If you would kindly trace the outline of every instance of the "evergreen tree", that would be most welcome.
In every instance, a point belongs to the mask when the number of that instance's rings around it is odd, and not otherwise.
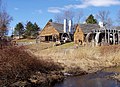
[[[97,21],[92,14],[86,19],[86,23],[89,24],[97,24]]]
[[[26,29],[25,34],[26,37],[32,37],[36,38],[36,37],[38,34],[38,32],[40,29],[36,23],[32,24],[33,23],[29,21],[26,25]]]
[[[37,36],[39,33],[40,29],[36,22],[34,24],[34,29],[32,33],[32,36],[37,37]]]
[[[22,36],[24,32],[24,28],[23,24],[19,22],[16,26],[14,30],[14,35],[18,35],[20,39],[20,36]]]
[[[26,25],[25,36],[27,37],[32,36],[32,32],[34,29],[34,24],[33,26],[32,22],[29,21]]]
[[[52,18],[51,20],[50,18],[49,22],[53,22]]]

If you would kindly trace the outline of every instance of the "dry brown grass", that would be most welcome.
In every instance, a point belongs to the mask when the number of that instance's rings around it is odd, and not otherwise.
[[[54,42],[53,44],[53,42],[47,43],[48,42],[44,43],[46,42],[42,42],[37,44],[26,45],[25,47],[33,52],[34,52],[46,49],[53,47]]]
[[[32,53],[26,51],[24,47],[11,47],[9,48],[8,48],[0,50],[0,86],[9,86],[9,84],[14,82],[18,80],[24,80],[28,79],[31,75],[32,74],[38,71],[42,73],[49,73],[51,71],[55,71],[60,70],[63,68],[60,65],[55,63],[51,60],[45,60],[41,57],[39,57],[39,59],[35,56],[31,54]]]
[[[78,67],[80,69],[84,70],[88,72],[93,72],[101,69],[105,67],[116,66],[116,65],[119,66],[120,64],[120,45],[107,46],[97,47],[79,47],[78,49],[72,48],[71,49],[71,44],[70,46],[64,47],[61,46],[48,49],[43,50],[39,50],[34,53],[35,55],[39,56],[43,56],[45,59],[48,58],[48,57],[56,62],[62,63],[65,68],[65,71],[69,71],[70,69]]]

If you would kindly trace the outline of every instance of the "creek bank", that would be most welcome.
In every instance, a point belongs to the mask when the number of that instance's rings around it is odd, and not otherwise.
[[[37,72],[32,75],[31,76],[30,78],[25,81],[18,81],[11,85],[12,87],[19,86],[23,86],[32,87],[30,86],[39,87],[51,87],[52,85],[52,87],[57,83],[65,81],[63,80],[69,77],[80,76],[85,76],[83,75],[87,76],[86,75],[94,76],[95,79],[99,74],[100,79],[102,77],[108,78],[106,77],[114,76],[115,74],[116,73],[108,72],[104,72],[104,69],[102,73],[102,69],[100,69],[97,71],[95,70],[97,69],[95,69],[92,70],[92,67],[90,71],[89,70],[87,71],[83,71],[85,70],[78,68],[80,67],[73,67],[75,68],[71,67],[72,68],[65,67],[64,69],[59,71],[60,70],[56,71],[53,71],[46,73]],[[90,72],[91,70],[92,72]]]
[[[16,86],[18,87],[21,86],[19,87],[23,86],[27,87],[25,86],[30,87],[32,86],[37,87],[48,87],[55,84],[55,83],[60,82],[64,79],[64,75],[60,72],[56,71],[54,71],[47,73],[47,74],[39,72],[37,72],[30,76],[30,78],[26,80],[23,80],[15,82],[9,86],[12,87],[16,87]]]
[[[104,71],[114,73],[114,74],[107,77],[108,78],[119,81],[120,83],[120,66],[115,66],[113,67],[107,68],[102,71]]]
[[[46,60],[51,59],[49,60],[53,60],[56,63],[60,63],[64,68],[64,70],[62,72],[64,76],[69,76],[80,75],[84,75],[90,73],[92,73],[100,71],[104,68],[106,67],[110,67],[120,65],[120,56],[119,58],[120,54],[120,49],[119,51],[120,45],[116,45],[118,46],[111,46],[95,47],[81,47],[77,49],[72,48],[69,46],[67,47],[66,45],[65,47],[61,46],[50,48],[43,50],[37,49],[33,47],[32,51],[31,49],[27,50],[31,52],[35,55],[39,57],[43,57]]]

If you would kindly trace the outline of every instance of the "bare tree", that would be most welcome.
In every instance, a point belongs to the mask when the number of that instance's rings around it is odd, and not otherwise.
[[[66,10],[68,11],[64,11],[63,16],[64,19],[71,20],[74,18],[74,12],[70,10]]]
[[[106,27],[111,28],[113,26],[113,22],[111,18],[108,18]]]
[[[104,26],[107,25],[111,25],[112,22],[109,21],[112,21],[110,17],[109,16],[110,12],[108,11],[106,11],[102,10],[104,11],[99,11],[97,15],[97,17],[102,23],[103,21]]]
[[[83,16],[83,11],[81,10],[77,12],[76,11],[75,18],[75,23],[80,23],[80,21]]]
[[[56,23],[62,23],[64,18],[63,17],[61,14],[56,14],[54,18]]]
[[[120,22],[120,11],[119,9],[118,14],[117,21],[119,25]]]
[[[63,21],[64,19],[71,20],[75,17],[74,14],[74,12],[70,10],[65,10],[67,11],[63,11],[63,13],[56,14],[55,17],[55,22],[59,23],[63,23]]]
[[[12,20],[12,18],[7,12],[5,8],[5,6],[2,1],[3,0],[0,0],[0,36],[4,36],[8,30],[9,25]]]

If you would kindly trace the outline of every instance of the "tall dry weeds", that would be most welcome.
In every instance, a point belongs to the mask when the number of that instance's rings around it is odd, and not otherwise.
[[[46,59],[47,57],[47,56],[51,58],[56,62],[62,63],[65,67],[70,69],[70,68],[79,67],[79,68],[84,70],[87,71],[94,72],[95,71],[105,67],[116,66],[120,65],[120,45],[111,45],[113,46],[109,46],[93,47],[80,47],[77,49],[76,49],[69,47],[65,49],[64,48],[60,48],[56,47],[57,48],[50,49],[39,51],[38,50],[35,54],[39,56],[45,56]]]
[[[38,71],[44,73],[49,73],[49,71],[60,70],[62,67],[58,64],[57,64],[50,60],[46,61],[48,60],[43,60],[42,56],[41,58],[40,56],[39,59],[35,56],[25,50],[24,47],[12,47],[8,48],[0,50],[0,86],[5,86],[3,85],[7,86],[12,83],[18,80],[25,80],[29,78],[31,74],[32,74]]]

